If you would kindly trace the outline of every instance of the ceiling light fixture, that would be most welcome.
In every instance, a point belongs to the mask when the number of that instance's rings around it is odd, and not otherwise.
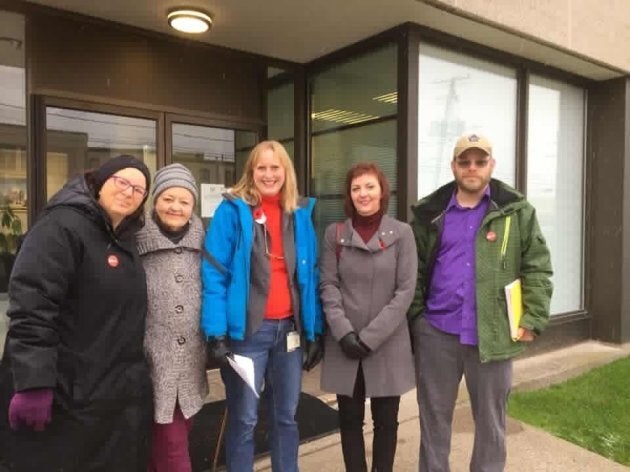
[[[169,12],[167,18],[169,25],[173,28],[184,33],[199,34],[208,31],[212,25],[212,19],[210,15],[199,10],[188,8],[179,8]]]

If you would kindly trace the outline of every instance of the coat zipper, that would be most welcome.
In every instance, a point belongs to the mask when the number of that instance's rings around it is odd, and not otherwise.
[[[502,243],[501,250],[501,257],[503,270],[507,270],[507,259],[506,261],[507,248],[509,239],[509,235],[511,223],[511,215],[507,215],[506,218]]]

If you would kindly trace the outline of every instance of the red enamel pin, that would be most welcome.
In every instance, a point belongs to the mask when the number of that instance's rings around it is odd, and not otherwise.
[[[497,237],[496,233],[493,231],[489,231],[486,235],[486,239],[491,242],[492,242],[496,241]]]
[[[119,264],[119,260],[117,256],[115,255],[109,255],[107,261],[109,266],[114,268],[118,266]]]

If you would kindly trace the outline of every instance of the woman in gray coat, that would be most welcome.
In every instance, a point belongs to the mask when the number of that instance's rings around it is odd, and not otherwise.
[[[374,426],[372,471],[384,472],[392,470],[396,447],[400,395],[415,387],[413,361],[406,315],[414,294],[417,274],[417,252],[411,227],[386,215],[389,193],[388,180],[376,165],[369,163],[359,163],[350,168],[346,176],[345,211],[349,218],[345,222],[330,225],[326,230],[321,261],[321,278],[320,289],[323,308],[329,329],[326,334],[321,386],[325,390],[337,393],[341,439],[346,471],[367,472],[363,431],[365,397],[370,397]]]
[[[204,234],[202,222],[193,212],[198,193],[195,181],[189,170],[181,164],[172,164],[159,170],[154,177],[154,209],[143,230],[137,234],[138,249],[146,272],[148,295],[148,309],[145,340],[145,349],[153,382],[155,411],[154,418],[150,472],[191,472],[191,464],[188,452],[188,435],[192,426],[192,416],[200,410],[208,391],[205,369],[205,342],[200,332],[201,285],[200,271]]]

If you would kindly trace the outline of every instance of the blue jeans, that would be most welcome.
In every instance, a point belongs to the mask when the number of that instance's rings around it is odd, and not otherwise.
[[[301,389],[302,363],[302,347],[290,352],[286,352],[286,334],[295,329],[293,318],[279,320],[264,320],[259,330],[244,341],[230,341],[230,349],[236,354],[247,356],[253,360],[257,391],[265,390],[261,398],[266,398],[269,424],[269,444],[271,452],[272,470],[276,472],[298,472],[297,458],[299,442],[299,433],[295,417]],[[225,442],[227,470],[233,472],[245,472],[253,470],[254,443],[254,430],[258,417],[258,399],[251,390],[230,367],[221,367],[221,375],[225,386],[228,411]]]

